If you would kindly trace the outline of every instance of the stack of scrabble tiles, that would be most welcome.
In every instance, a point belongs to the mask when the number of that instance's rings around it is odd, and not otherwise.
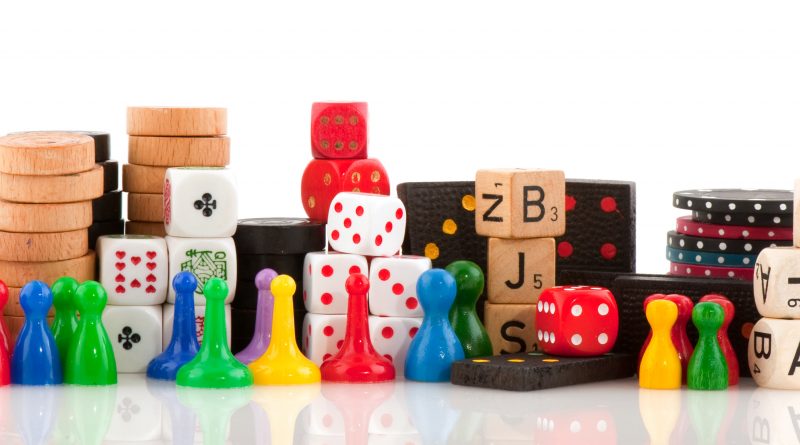
[[[491,169],[477,171],[475,186],[476,207],[475,216],[476,233],[488,237],[487,270],[487,300],[484,310],[484,323],[491,340],[495,354],[515,353],[535,350],[538,343],[551,341],[550,333],[537,331],[533,322],[537,310],[554,312],[555,306],[537,305],[539,296],[543,290],[555,285],[555,238],[565,233],[565,179],[563,171],[547,170]]]
[[[13,134],[0,138],[0,276],[9,288],[9,302],[5,307],[12,338],[16,338],[24,321],[24,313],[19,303],[20,288],[31,280],[41,280],[50,285],[61,276],[68,275],[82,281],[95,278],[95,253],[89,249],[88,229],[92,223],[92,200],[103,195],[103,168],[95,163],[94,139],[85,134],[65,132],[29,132]]]

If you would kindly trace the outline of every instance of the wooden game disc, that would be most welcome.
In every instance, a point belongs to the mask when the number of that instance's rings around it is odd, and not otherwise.
[[[103,187],[104,174],[102,166],[94,165],[87,171],[73,174],[49,176],[15,175],[0,173],[0,199],[13,202],[34,203],[60,203],[86,201],[94,199],[103,195]]]
[[[0,261],[59,261],[81,257],[88,252],[88,228],[66,232],[48,233],[24,233],[0,232]]]
[[[163,194],[150,194],[128,193],[128,216],[132,221],[151,222],[164,222]]]
[[[123,167],[123,190],[132,193],[141,193],[158,194],[163,193],[163,188],[167,167],[147,166],[132,164],[125,164]]]
[[[144,136],[218,136],[227,134],[227,110],[223,108],[173,108],[151,107],[129,107],[127,111],[127,131],[129,135]]]
[[[90,250],[87,254],[78,258],[60,261],[44,262],[22,262],[0,261],[0,274],[8,287],[21,287],[33,280],[41,280],[51,286],[59,277],[70,276],[81,282],[95,279],[95,252]]]
[[[88,228],[92,223],[92,201],[86,201],[69,203],[39,204],[16,203],[0,200],[0,231],[13,232],[30,232],[34,233],[51,232],[63,232]]]
[[[62,175],[86,171],[91,169],[95,163],[94,140],[89,136],[81,134],[65,132],[28,132],[12,134],[0,138],[0,172],[17,175]]]
[[[125,233],[128,234],[142,235],[159,236],[163,237],[166,236],[166,231],[163,223],[133,221],[132,221],[127,221],[125,224]]]
[[[150,166],[173,167],[193,166],[212,167],[225,167],[230,161],[230,139],[225,137],[153,137],[129,136],[129,154],[128,159],[131,164]]]
[[[10,317],[24,317],[25,315],[24,311],[21,306],[19,299],[21,288],[15,288],[8,287],[9,295],[8,301],[3,311],[3,315]],[[54,316],[55,312],[54,308],[51,306],[50,311],[49,309],[48,317]]]

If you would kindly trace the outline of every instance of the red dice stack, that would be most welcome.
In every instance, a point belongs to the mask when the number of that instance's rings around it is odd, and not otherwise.
[[[301,194],[304,208],[310,219],[326,222],[330,203],[339,192],[359,192],[386,195],[390,195],[390,184],[386,171],[380,161],[368,158],[367,102],[315,102],[312,106],[311,133],[312,160],[304,170],[301,186]]]

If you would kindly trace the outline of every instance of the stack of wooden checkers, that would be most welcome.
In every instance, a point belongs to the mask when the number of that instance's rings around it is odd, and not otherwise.
[[[667,236],[667,258],[670,262],[670,274],[676,275],[718,278],[736,278],[744,280],[752,280],[757,257],[762,250],[768,247],[792,245],[793,205],[793,192],[785,190],[702,189],[674,192],[673,203],[675,207],[692,211],[691,215],[678,217],[675,231],[670,231]]]
[[[128,164],[123,166],[123,191],[128,193],[128,220],[125,233],[165,236],[164,221],[163,190],[166,171],[168,167],[223,167],[228,165],[230,157],[230,141],[227,135],[227,111],[223,108],[166,108],[130,107],[127,111],[127,130],[129,137]]]

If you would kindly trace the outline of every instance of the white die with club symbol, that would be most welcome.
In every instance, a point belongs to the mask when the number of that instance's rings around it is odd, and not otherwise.
[[[237,225],[238,203],[234,176],[231,170],[224,168],[181,167],[167,169],[164,185],[164,213],[166,233],[171,236],[188,237],[228,237],[234,235]]]

